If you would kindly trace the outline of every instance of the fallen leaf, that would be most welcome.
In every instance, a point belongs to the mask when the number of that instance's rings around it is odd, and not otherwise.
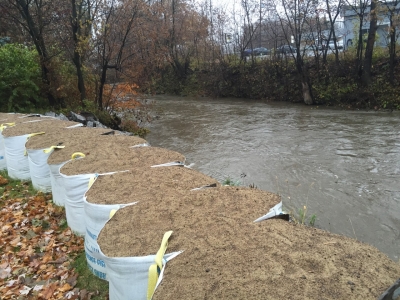
[[[23,286],[23,289],[19,290],[20,294],[23,295],[28,295],[32,288],[31,288],[27,286]]]
[[[17,246],[20,241],[20,236],[17,236],[14,240],[10,241],[9,244],[15,247]]]
[[[0,279],[4,279],[10,276],[11,272],[12,269],[9,267],[5,268],[1,268],[0,271]]]
[[[55,283],[51,283],[43,288],[43,292],[39,294],[39,296],[45,299],[50,299],[50,298],[53,294],[57,287],[57,284]]]
[[[64,292],[71,290],[73,288],[67,283],[66,283],[60,288],[58,288],[59,291]]]

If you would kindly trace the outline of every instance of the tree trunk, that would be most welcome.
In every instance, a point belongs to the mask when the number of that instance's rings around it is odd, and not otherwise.
[[[302,92],[304,104],[311,105],[314,103],[314,97],[313,99],[311,84],[309,79],[308,72],[306,65],[304,65],[304,62],[300,54],[299,47],[297,53],[296,62],[297,70],[301,79]]]
[[[396,55],[396,27],[393,23],[393,11],[391,11],[390,18],[390,39],[389,56],[390,54],[389,61],[389,81],[393,86],[394,82],[394,67]]]
[[[47,88],[46,93],[48,100],[49,106],[56,107],[60,106],[61,102],[52,95],[50,88],[50,81],[49,70],[47,67],[47,63],[49,59],[43,34],[43,28],[35,22],[34,18],[31,13],[30,9],[31,1],[21,0],[17,0],[16,5],[23,20],[26,22],[25,27],[32,39],[36,49],[40,58],[40,61],[42,73],[42,80]],[[37,10],[41,13],[42,7],[37,2]],[[43,23],[42,19],[38,20],[39,24]],[[39,18],[41,15],[39,13]]]
[[[367,85],[371,83],[371,78],[372,58],[374,45],[375,41],[375,37],[377,29],[377,15],[376,11],[377,7],[377,0],[371,0],[370,23],[370,28],[366,47],[365,56],[363,67],[363,70],[362,81],[364,85]]]
[[[71,0],[72,8],[71,26],[72,28],[72,36],[74,43],[74,48],[73,61],[75,65],[77,74],[78,85],[78,89],[80,93],[80,97],[81,103],[84,107],[84,102],[82,101],[86,99],[86,92],[83,73],[82,66],[82,60],[81,51],[79,43],[79,39],[81,35],[81,23],[85,21],[82,18],[82,14],[81,12],[82,8],[77,6],[76,0]]]
[[[363,21],[363,16],[362,14],[359,18],[360,23],[359,28],[358,40],[356,58],[356,74],[361,74],[362,59],[363,45],[362,25]]]

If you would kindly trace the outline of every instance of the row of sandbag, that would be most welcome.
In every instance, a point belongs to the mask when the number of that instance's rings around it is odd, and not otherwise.
[[[285,281],[284,277],[275,281],[269,276],[271,268],[277,272],[289,261],[291,265],[299,265],[297,272],[304,272],[300,262],[322,254],[319,247],[310,249],[303,245],[293,254],[286,236],[303,235],[305,244],[308,238],[319,238],[322,246],[335,240],[334,235],[301,227],[294,229],[285,222],[271,222],[266,225],[253,223],[254,219],[262,220],[280,212],[281,205],[279,197],[270,193],[243,188],[219,187],[215,180],[187,168],[170,166],[177,164],[183,166],[184,158],[180,153],[152,147],[129,149],[129,146],[142,145],[146,141],[129,139],[116,136],[102,136],[98,131],[92,142],[87,135],[83,141],[79,138],[84,129],[65,129],[71,135],[63,137],[63,133],[36,135],[32,135],[27,144],[28,156],[31,148],[52,154],[48,160],[55,172],[50,172],[50,178],[59,178],[58,186],[51,184],[52,190],[61,205],[65,203],[68,223],[74,231],[85,235],[85,250],[89,267],[99,277],[108,280],[110,284],[110,299],[150,299],[167,261],[177,256],[168,266],[165,279],[154,295],[154,299],[239,298],[263,298],[264,293],[272,293],[279,298],[285,298],[289,294],[279,294],[279,287]],[[342,260],[351,265],[351,257],[347,255],[353,251],[378,251],[371,247],[350,240],[341,245]],[[382,265],[387,271],[371,290],[374,291],[391,280],[397,271],[382,254]],[[296,292],[303,299],[319,293],[319,287],[311,286]],[[336,271],[328,270],[321,276],[334,279],[338,272],[352,278],[345,269],[338,267]],[[273,259],[263,256],[266,252],[276,253],[277,248],[284,250],[285,258],[279,255]],[[367,260],[353,267],[364,269],[369,267]],[[246,255],[246,266],[234,264]],[[366,286],[359,285],[360,293],[366,291]],[[205,191],[202,186],[217,186]],[[112,210],[118,210],[108,222]],[[70,159],[71,153],[76,157],[84,159]],[[150,168],[161,163],[164,167]],[[243,294],[242,284],[248,287]],[[260,218],[264,213],[271,209],[270,213]],[[50,138],[52,147],[44,137]]]
[[[139,148],[133,151],[132,147],[147,146],[147,142],[143,139],[137,137],[122,135],[109,135],[110,130],[76,127],[79,125],[55,119],[50,120],[41,118],[27,121],[19,116],[13,116],[16,122],[10,122],[2,127],[2,135],[5,149],[6,165],[9,175],[13,178],[24,180],[32,180],[34,188],[43,191],[53,191],[53,200],[56,204],[65,206],[68,224],[75,233],[84,235],[86,231],[83,209],[83,196],[89,185],[89,181],[99,174],[127,170],[133,167],[158,165],[166,163],[182,165],[185,157],[176,152],[160,148]],[[60,171],[63,167],[65,170],[64,174]],[[86,156],[85,160],[80,159]]]
[[[206,186],[218,186],[217,181],[205,175],[187,168],[172,167],[176,165],[183,166],[184,158],[181,154],[164,149],[152,147],[129,149],[129,146],[145,145],[146,141],[137,138],[121,136],[101,136],[107,132],[89,129],[91,134],[82,136],[88,129],[75,127],[72,123],[65,124],[55,120],[47,121],[35,120],[16,122],[4,128],[5,146],[7,154],[9,147],[8,139],[19,138],[24,142],[20,142],[18,161],[28,160],[30,168],[31,178],[36,188],[46,191],[50,188],[53,193],[55,204],[65,205],[68,224],[76,233],[85,235],[85,249],[89,266],[98,277],[116,282],[120,282],[117,270],[113,277],[107,276],[108,270],[104,257],[97,243],[97,236],[109,217],[110,210],[127,206],[141,199],[159,199],[154,191],[159,191],[162,195],[168,191],[173,193],[177,190],[187,191]],[[130,177],[128,188],[134,188],[134,192],[128,191],[129,197],[118,197],[108,203],[91,203],[83,199],[83,195],[91,184],[100,176],[107,176],[111,179],[126,176]],[[147,289],[148,265],[154,260],[152,255],[138,260],[144,259],[145,263],[140,265],[145,269],[133,274],[140,274],[145,280],[134,280],[134,290],[142,292],[137,293],[137,299],[143,299],[143,291]],[[8,168],[16,179],[30,179],[19,170],[15,171]],[[113,291],[122,291],[120,284],[114,288],[110,284],[110,294],[114,295]],[[139,187],[144,187],[143,191],[139,194]],[[271,207],[263,207],[262,213]],[[168,185],[160,187],[159,182]],[[105,165],[103,161],[113,161]],[[114,194],[119,189],[112,189]],[[14,158],[10,156],[11,165]],[[149,168],[156,165],[160,168]],[[123,299],[123,296],[115,298]],[[122,173],[117,175],[118,170]]]
[[[215,183],[213,188],[192,188],[205,183],[190,179],[189,171],[196,177],[195,171],[184,168],[171,167],[162,169],[138,170],[117,173],[110,176],[99,176],[85,194],[85,209],[88,220],[93,221],[97,215],[103,215],[103,219],[97,223],[98,227],[87,222],[88,233],[85,238],[85,249],[92,272],[109,280],[110,299],[312,299],[316,298],[339,299],[352,299],[355,294],[361,299],[375,299],[400,276],[400,265],[393,262],[384,254],[375,248],[352,239],[305,226],[296,226],[284,220],[274,219],[267,222],[259,222],[281,213],[280,197],[269,192],[241,187],[225,187]],[[111,218],[107,221],[108,212]]]
[[[265,223],[255,223],[280,213],[282,204],[278,196],[264,191],[233,187],[220,187],[214,179],[189,169],[180,167],[147,168],[136,164],[132,171],[91,177],[95,179],[84,200],[86,226],[85,249],[89,266],[96,275],[110,281],[110,299],[150,299],[161,279],[160,274],[166,270],[165,279],[154,295],[154,299],[199,299],[262,298],[269,292],[273,299],[297,296],[301,299],[335,294],[339,299],[348,299],[356,292],[364,298],[373,298],[397,278],[400,268],[374,247],[320,230],[303,227],[295,227],[287,222],[276,220]],[[337,285],[315,284],[322,276],[325,282],[334,282],[341,276],[359,284],[354,288],[349,290],[347,282],[340,281]],[[332,259],[333,268],[317,267],[327,259]],[[375,266],[379,280],[370,278],[370,268]],[[380,257],[379,263],[369,261],[370,254]],[[287,282],[293,282],[287,290],[280,287]],[[107,221],[112,210],[117,210],[113,218]],[[302,283],[305,272],[311,280]],[[270,269],[280,274],[279,278],[270,273]],[[83,162],[74,160],[69,166]],[[298,291],[298,285],[304,286],[304,290]],[[290,271],[283,276],[281,269]],[[203,186],[217,186],[204,190]],[[315,274],[308,271],[315,266]],[[337,249],[331,250],[332,242]],[[165,270],[166,261],[171,261]],[[142,148],[139,150],[149,150],[153,148]],[[310,240],[314,241],[310,250]],[[354,269],[361,270],[357,275]]]

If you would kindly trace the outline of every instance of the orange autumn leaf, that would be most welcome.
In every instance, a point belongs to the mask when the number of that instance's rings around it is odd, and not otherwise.
[[[43,299],[51,299],[51,295],[52,297],[54,293],[57,288],[57,284],[56,283],[52,283],[48,285],[43,287],[43,292],[39,293],[39,297],[41,297]]]
[[[59,291],[64,292],[71,290],[73,288],[67,283],[65,283],[62,287],[58,288]]]

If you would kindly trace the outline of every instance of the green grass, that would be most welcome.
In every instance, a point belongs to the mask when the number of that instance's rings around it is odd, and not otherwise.
[[[233,186],[239,186],[241,185],[240,181],[235,181],[229,177],[225,179],[222,183],[222,185]]]
[[[78,255],[75,259],[74,263],[72,265],[76,271],[79,275],[77,279],[77,283],[76,287],[82,290],[84,289],[91,292],[95,292],[95,294],[89,299],[94,300],[101,300],[108,299],[108,294],[109,286],[108,282],[98,278],[88,269],[85,253],[84,251]]]
[[[1,170],[0,175],[8,180],[8,184],[4,185],[5,186],[0,186],[0,190],[1,200],[5,200],[13,198],[23,198],[27,196],[32,196],[37,194],[37,192],[33,187],[30,181],[23,181],[15,179],[10,178],[5,170]]]

